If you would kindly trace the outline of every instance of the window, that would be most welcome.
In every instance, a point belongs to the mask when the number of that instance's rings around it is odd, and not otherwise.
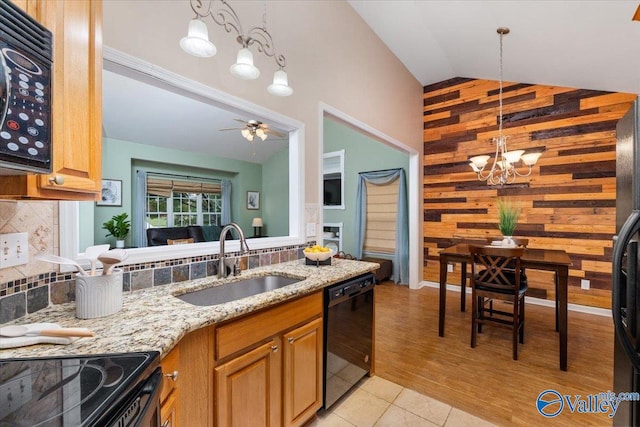
[[[154,177],[149,177],[147,183],[146,227],[179,227],[193,225],[221,225],[222,204],[221,187],[219,181],[211,182],[187,181],[165,179]]]
[[[344,156],[345,150],[341,150],[323,154],[323,204],[325,209],[345,209],[344,204]]]
[[[397,206],[398,204],[399,184],[400,180],[396,179],[392,183],[385,185],[377,185],[366,182],[367,199],[365,240],[363,250],[370,253],[384,253],[391,254],[395,253],[396,243]]]

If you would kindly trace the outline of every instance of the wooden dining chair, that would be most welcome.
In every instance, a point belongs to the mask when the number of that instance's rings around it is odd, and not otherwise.
[[[477,341],[477,333],[481,331],[483,325],[489,323],[510,327],[512,331],[513,359],[518,360],[518,341],[524,344],[525,302],[525,293],[527,289],[527,280],[521,266],[521,258],[524,251],[523,247],[510,248],[469,245],[471,257],[472,273],[471,277],[472,299],[472,316],[471,347],[475,349]],[[508,311],[495,309],[492,303],[494,299],[510,302],[512,310]]]

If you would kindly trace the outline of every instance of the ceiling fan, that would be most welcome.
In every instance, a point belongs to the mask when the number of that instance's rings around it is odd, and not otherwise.
[[[270,129],[267,124],[256,120],[251,120],[247,121],[240,119],[233,119],[245,124],[245,127],[230,128],[220,129],[220,131],[240,130],[243,137],[250,141],[257,137],[264,141],[268,135],[273,135],[277,137],[282,138],[286,136],[285,134],[274,130]]]

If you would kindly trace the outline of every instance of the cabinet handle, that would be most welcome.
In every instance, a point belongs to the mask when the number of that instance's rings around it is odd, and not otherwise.
[[[292,344],[293,344],[295,340],[294,337],[289,337],[288,340],[289,343]]]
[[[49,178],[48,180],[50,184],[61,185],[65,184],[64,183],[64,177],[60,175],[56,175],[54,176]]]
[[[173,381],[177,381],[179,373],[178,371],[174,371],[171,373],[165,374],[165,377],[172,379]]]
[[[171,419],[167,419],[162,425],[162,427],[170,427],[171,425]]]
[[[271,348],[273,352],[277,352],[278,350],[278,346],[276,345],[272,345]]]

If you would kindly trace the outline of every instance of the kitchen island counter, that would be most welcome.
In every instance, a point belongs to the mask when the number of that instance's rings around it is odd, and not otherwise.
[[[66,345],[43,344],[0,350],[0,358],[25,357],[38,357],[144,351],[159,351],[163,357],[189,332],[257,311],[261,309],[317,291],[327,286],[377,269],[380,265],[373,263],[333,258],[333,266],[305,266],[304,259],[243,271],[240,276],[218,279],[214,276],[169,284],[123,294],[123,308],[113,315],[91,319],[79,319],[75,317],[76,305],[72,303],[51,306],[11,323],[18,324],[49,322],[56,323],[63,327],[85,327],[95,332],[95,337],[75,339],[73,343]],[[240,280],[273,274],[296,278],[299,282],[274,290],[226,303],[209,306],[195,306],[174,297],[185,293]]]

